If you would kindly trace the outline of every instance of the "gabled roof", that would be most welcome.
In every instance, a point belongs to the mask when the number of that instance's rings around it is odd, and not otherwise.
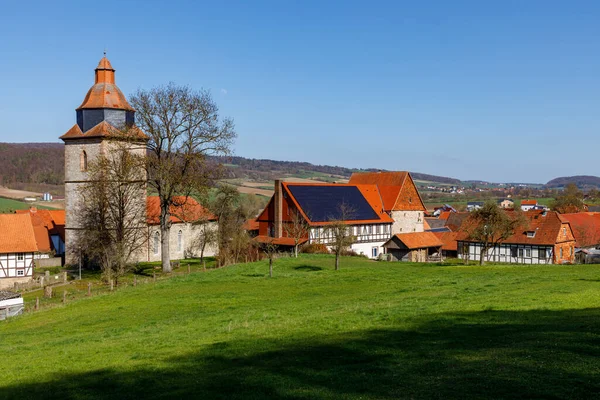
[[[405,171],[389,171],[381,172],[369,172],[353,173],[348,184],[361,184],[376,185],[378,189],[386,211],[425,211],[425,207],[417,188],[409,172]]]
[[[600,244],[600,213],[590,212],[579,212],[581,213],[560,214],[560,219],[564,222],[568,222],[570,225],[576,241],[576,247],[592,247]]]
[[[458,231],[462,225],[465,220],[469,217],[470,213],[468,212],[454,212],[452,213],[451,213],[446,221],[445,226],[447,226],[450,230],[454,231]]]
[[[52,245],[50,239],[50,235],[58,234],[64,242],[65,214],[65,210],[41,210],[33,207],[28,210],[16,210],[16,214],[21,214],[30,216],[38,251],[43,252],[50,252],[52,249]]]
[[[360,218],[351,217],[346,220],[346,224],[387,223],[393,223],[393,219],[383,210],[383,205],[376,186],[370,185],[302,183],[282,182],[282,189],[306,220],[313,226],[330,224],[333,219],[340,218],[334,213],[339,212],[338,208],[341,203],[355,210]],[[257,219],[262,220],[269,205]],[[327,215],[328,211],[332,215]]]
[[[413,232],[407,233],[396,234],[383,245],[385,248],[389,242],[394,240],[398,240],[404,244],[409,250],[417,249],[433,247],[442,247],[443,243],[434,233],[430,232]]]
[[[170,214],[171,212],[170,222],[174,223],[193,222],[201,219],[205,219],[209,221],[213,221],[217,220],[217,217],[202,206],[193,197],[176,196],[173,198],[176,205],[170,205]],[[160,200],[158,196],[147,196],[147,223],[151,225],[155,225],[160,223]]]
[[[33,252],[37,252],[38,248],[31,218],[29,214],[0,214],[0,253]]]
[[[511,244],[552,245],[557,244],[560,228],[569,226],[568,223],[562,221],[558,213],[554,211],[549,212],[541,211],[528,211],[523,214],[526,220],[526,225],[515,230],[513,234],[501,243]],[[469,233],[475,226],[475,222],[471,215],[470,217],[466,219],[461,227],[457,240],[474,242],[469,237]],[[535,232],[532,238],[528,236],[527,232]],[[514,212],[508,211],[508,215],[515,215]]]
[[[434,232],[434,233],[443,244],[442,246],[442,250],[451,251],[457,251],[457,241],[456,241],[458,234],[458,232]]]
[[[254,219],[250,219],[246,220],[242,226],[242,230],[243,229],[247,231],[254,231],[259,230],[259,223],[256,218],[252,218]]]
[[[522,200],[521,203],[521,205],[537,205],[537,200]]]

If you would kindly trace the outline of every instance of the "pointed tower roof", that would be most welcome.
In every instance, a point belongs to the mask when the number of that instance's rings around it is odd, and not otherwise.
[[[82,104],[76,110],[87,109],[104,109],[102,108],[118,109],[130,111],[135,111],[128,102],[123,94],[117,86],[115,82],[115,71],[105,54],[95,70],[95,84],[89,90]]]

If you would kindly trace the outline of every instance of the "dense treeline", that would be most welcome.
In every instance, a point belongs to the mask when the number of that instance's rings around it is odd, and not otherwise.
[[[560,177],[556,178],[549,181],[545,186],[547,187],[554,188],[565,187],[569,184],[574,184],[580,188],[596,188],[600,187],[600,177],[594,176],[580,175],[582,176]]]
[[[64,178],[64,145],[60,143],[0,143],[0,162],[2,166],[0,170],[0,185],[7,186],[13,186],[17,183],[26,183],[56,185],[62,185]]]

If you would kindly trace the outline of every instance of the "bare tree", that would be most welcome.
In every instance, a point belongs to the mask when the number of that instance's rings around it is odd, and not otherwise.
[[[495,202],[491,201],[485,203],[483,207],[472,212],[469,217],[470,221],[467,231],[469,239],[483,244],[480,251],[480,265],[483,265],[485,256],[490,248],[495,248],[497,244],[507,239],[516,232],[515,230],[526,225],[526,220],[520,211],[515,211],[510,216],[503,210],[498,207]]]
[[[215,167],[207,168],[206,157],[210,155],[225,155],[230,152],[230,148],[236,136],[233,120],[226,118],[220,118],[218,108],[208,91],[195,91],[186,86],[171,84],[149,90],[138,90],[131,98],[131,103],[137,112],[136,124],[151,138],[148,144],[149,153],[147,159],[148,181],[150,188],[157,192],[160,202],[161,257],[163,272],[171,272],[169,245],[170,221],[170,208],[174,203],[174,196],[189,196],[194,189],[207,184],[215,171]]]
[[[205,216],[193,222],[193,224],[199,227],[199,231],[193,241],[192,245],[200,250],[200,263],[202,263],[204,259],[204,255],[206,248],[217,244],[218,240],[218,230],[212,226],[211,221],[208,217]]]
[[[330,238],[329,241],[335,254],[335,270],[339,270],[339,262],[342,252],[350,246],[356,240],[352,234],[352,227],[347,224],[347,221],[352,219],[355,212],[353,208],[345,203],[341,203],[338,207],[338,215],[333,216],[329,219],[328,224],[325,228],[324,232],[326,236]]]
[[[562,214],[565,213],[575,213],[580,212],[585,210],[585,205],[583,200],[584,196],[582,192],[578,188],[576,184],[570,182],[565,188],[561,194],[559,194],[553,202],[551,208],[556,211]]]
[[[292,238],[294,241],[294,254],[297,259],[298,255],[298,249],[300,242],[308,236],[310,228],[309,222],[302,216],[298,210],[293,210],[290,214],[290,221],[285,223],[284,223],[283,227],[288,237]]]
[[[147,241],[145,228],[146,206],[146,187],[144,163],[144,155],[134,153],[133,147],[141,145],[129,143],[126,136],[108,143],[110,151],[99,155],[97,159],[89,163],[88,168],[89,182],[80,187],[79,194],[83,200],[79,216],[82,229],[78,239],[78,246],[89,259],[99,264],[107,281],[116,280],[127,272],[129,264],[134,254],[140,251]]]
[[[265,254],[266,254],[269,261],[269,277],[272,278],[273,276],[273,262],[276,257],[278,253],[279,247],[275,244],[274,243],[274,238],[270,238],[269,242],[261,244],[261,247]]]

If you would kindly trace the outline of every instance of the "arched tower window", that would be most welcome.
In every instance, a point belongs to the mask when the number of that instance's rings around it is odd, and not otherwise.
[[[87,154],[85,150],[82,150],[80,157],[80,168],[82,172],[86,172],[88,168],[88,165]]]
[[[180,229],[178,232],[178,239],[177,237],[178,243],[178,250],[179,252],[183,251],[183,233]]]
[[[158,232],[155,232],[154,236],[154,240],[153,246],[154,254],[157,255],[159,254],[160,244],[160,236]]]

